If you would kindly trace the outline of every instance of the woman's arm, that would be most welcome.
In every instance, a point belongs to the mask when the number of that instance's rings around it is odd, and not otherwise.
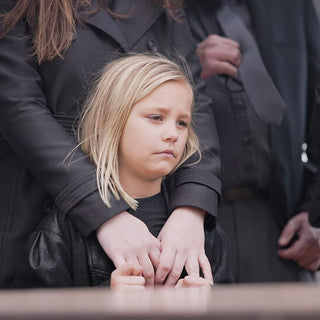
[[[46,103],[46,99],[42,90],[42,80],[37,66],[30,56],[30,44],[26,37],[26,26],[20,21],[13,30],[0,39],[0,130],[3,138],[15,152],[24,165],[34,176],[51,196],[61,211],[69,215],[83,235],[87,235],[112,216],[127,209],[128,205],[123,201],[118,201],[113,204],[113,208],[109,210],[102,201],[96,187],[95,178],[95,168],[78,148],[74,154],[71,161],[65,161],[66,156],[76,147],[76,141],[53,116]],[[88,220],[89,214],[94,217]]]

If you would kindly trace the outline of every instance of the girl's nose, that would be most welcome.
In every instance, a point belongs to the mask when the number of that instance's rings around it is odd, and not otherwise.
[[[165,128],[163,135],[163,139],[166,141],[172,141],[174,142],[178,140],[178,133],[177,128],[175,122],[173,126],[173,124],[168,124]]]

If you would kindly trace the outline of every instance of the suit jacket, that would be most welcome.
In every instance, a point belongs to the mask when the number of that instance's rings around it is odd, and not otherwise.
[[[316,96],[317,103],[312,113],[310,121],[310,128],[307,133],[309,138],[308,141],[308,150],[309,170],[305,171],[304,182],[304,187],[302,201],[300,205],[300,211],[309,211],[309,216],[315,226],[320,227],[320,214],[319,216],[320,208],[320,147],[320,97],[319,93],[320,83],[318,83],[317,90],[315,94]]]
[[[77,26],[77,31],[71,46],[64,54],[64,59],[57,58],[38,65],[30,55],[30,40],[25,36],[30,31],[24,21],[19,22],[13,30],[0,39],[0,234],[0,286],[10,286],[15,263],[22,244],[28,235],[43,217],[56,205],[63,214],[67,214],[83,236],[87,236],[110,217],[129,208],[123,200],[113,201],[111,210],[100,199],[95,180],[95,168],[80,150],[76,150],[70,161],[65,159],[67,155],[76,145],[74,134],[74,120],[79,114],[84,96],[90,83],[97,75],[101,67],[107,62],[125,52],[144,52],[157,51],[167,56],[175,56],[177,52],[186,57],[197,83],[200,67],[194,52],[194,44],[184,18],[184,13],[181,9],[176,12],[178,20],[172,18],[161,6],[150,0],[130,1],[114,1],[114,10],[119,13],[131,13],[127,19],[116,20],[104,10],[99,9],[82,25]],[[212,215],[216,213],[220,183],[216,176],[219,166],[217,137],[209,99],[200,92],[197,98],[198,104],[196,109],[195,126],[204,147],[204,161],[197,166],[181,168],[172,180],[172,200],[170,204],[170,211],[181,205],[200,207]],[[0,9],[2,13],[12,7],[16,1],[8,0],[1,2]],[[97,2],[94,0],[92,5],[97,8]]]
[[[271,153],[272,159],[270,193],[273,201],[278,210],[277,217],[279,224],[283,225],[291,215],[295,213],[301,193],[303,166],[301,159],[302,144],[305,140],[305,135],[307,123],[307,111],[314,106],[314,92],[315,84],[320,80],[320,43],[317,39],[319,35],[319,28],[311,1],[293,0],[282,0],[254,1],[248,0],[248,7],[251,14],[253,31],[265,65],[271,77],[287,106],[285,115],[280,127],[271,127]],[[187,1],[190,23],[194,35],[197,41],[202,41],[208,34],[220,32],[220,30],[214,27],[214,14],[219,5],[219,1],[207,1],[203,0],[196,3],[192,1]],[[234,130],[228,127],[228,118],[226,113],[224,117],[216,118],[222,146],[221,151],[229,146],[224,146],[224,136],[228,135],[228,130]],[[219,108],[219,102],[226,102],[221,97],[217,97],[215,108]],[[236,165],[236,156],[228,160]],[[224,162],[222,157],[222,168]]]
[[[279,128],[271,127],[271,142],[275,159],[275,167],[273,186],[273,195],[275,203],[284,205],[279,208],[284,215],[282,218],[284,222],[297,211],[302,190],[302,180],[304,168],[309,172],[310,164],[304,164],[301,160],[302,144],[308,141],[307,131],[309,130],[310,115],[316,104],[314,92],[317,84],[320,80],[320,44],[317,39],[320,31],[317,18],[311,1],[276,1],[272,0],[267,3],[251,1],[249,5],[254,21],[254,28],[260,51],[267,69],[287,106],[287,110],[283,122]],[[313,224],[318,219],[316,215],[310,218]]]

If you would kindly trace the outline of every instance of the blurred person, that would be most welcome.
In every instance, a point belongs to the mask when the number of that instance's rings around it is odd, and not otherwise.
[[[198,44],[197,51],[202,67],[202,77],[207,79],[207,92],[213,100],[214,111],[221,145],[221,162],[222,200],[219,212],[219,219],[230,240],[230,257],[233,280],[239,282],[314,281],[313,272],[319,267],[320,261],[319,224],[317,223],[319,212],[314,216],[298,203],[301,196],[303,169],[311,170],[310,163],[303,163],[301,159],[309,112],[315,107],[314,90],[320,79],[320,44],[318,40],[319,28],[311,1],[207,1],[187,1],[187,13],[192,32]]]

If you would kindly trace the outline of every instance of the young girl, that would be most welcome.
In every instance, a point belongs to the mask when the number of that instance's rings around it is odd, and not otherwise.
[[[112,199],[124,198],[131,208],[130,213],[142,221],[141,228],[146,228],[152,233],[156,244],[156,237],[169,216],[168,203],[169,193],[164,178],[173,172],[192,155],[197,154],[196,161],[200,156],[198,140],[192,128],[191,117],[193,102],[193,92],[187,75],[178,65],[163,57],[139,54],[120,58],[105,67],[100,77],[88,96],[79,126],[79,145],[97,167],[97,183],[101,197],[108,207],[113,206]],[[81,236],[65,215],[55,209],[45,219],[32,234],[27,244],[26,250],[16,276],[16,286],[22,287],[61,286],[90,286],[108,284],[114,265],[100,246],[95,233],[86,238]],[[215,271],[221,274],[220,266],[225,271],[225,261],[219,261],[222,249],[216,250],[212,245],[213,231],[209,235],[209,256],[214,256],[216,260],[211,262]],[[136,257],[128,252],[122,263],[129,261],[136,267],[144,262],[145,256]],[[158,263],[161,247],[158,245],[158,251],[154,251],[150,257],[154,266]],[[203,275],[212,284],[212,274]],[[72,156],[68,156],[66,161],[72,161]],[[203,279],[199,279],[199,285],[203,285]],[[205,254],[202,259],[207,262]]]

